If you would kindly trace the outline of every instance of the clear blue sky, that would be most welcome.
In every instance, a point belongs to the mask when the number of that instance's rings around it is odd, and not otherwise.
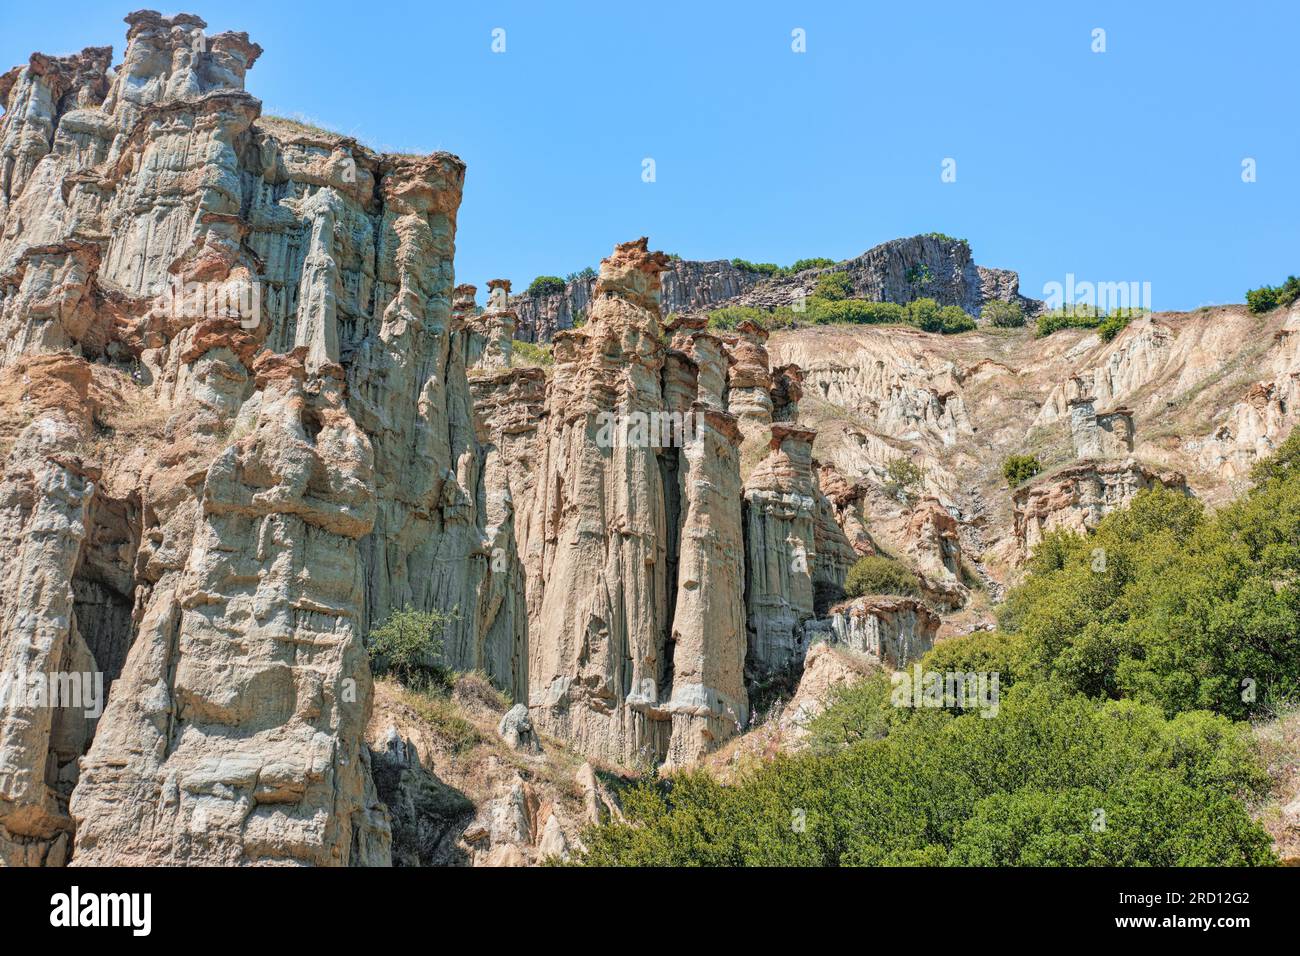
[[[245,30],[266,49],[247,84],[269,112],[302,116],[388,150],[457,152],[469,165],[458,239],[457,278],[480,285],[498,274],[523,285],[539,273],[563,274],[597,262],[616,242],[648,233],[654,246],[690,258],[741,257],[784,264],[805,256],[850,257],[887,238],[937,230],[969,239],[979,263],[1017,269],[1030,296],[1069,273],[1093,281],[1150,281],[1158,310],[1242,300],[1246,288],[1300,273],[1299,3],[1287,2],[789,3],[387,3],[186,2],[214,31]],[[111,42],[120,60],[126,12],[141,4],[62,0],[56,5],[2,0],[0,70],[38,50],[54,54]],[[791,52],[792,29],[806,30],[807,53]],[[1256,159],[1258,182],[1242,183],[1241,162]],[[941,183],[941,162],[956,159],[957,182]],[[1091,52],[1093,28],[1106,29],[1106,53]],[[506,53],[490,50],[495,27],[506,29]],[[642,182],[643,158],[655,159],[657,182]]]

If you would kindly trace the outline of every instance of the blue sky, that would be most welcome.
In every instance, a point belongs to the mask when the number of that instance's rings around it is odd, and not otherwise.
[[[520,287],[537,274],[564,274],[596,263],[617,242],[647,233],[653,246],[691,258],[742,258],[785,264],[808,255],[846,258],[893,237],[936,230],[969,239],[980,264],[1017,269],[1024,293],[1037,296],[1049,280],[1150,281],[1158,310],[1243,300],[1244,289],[1300,272],[1300,142],[1295,55],[1300,3],[986,3],[480,3],[186,2],[214,31],[245,30],[266,49],[247,82],[269,113],[299,115],[379,147],[403,151],[451,150],[469,164],[458,238],[457,281],[509,277]],[[54,54],[111,42],[120,60],[126,12],[140,5],[59,0],[57,18],[48,5],[1,0],[0,71],[36,50]],[[944,159],[956,159],[956,183],[940,182]],[[1242,160],[1256,161],[1257,182],[1242,183]],[[492,30],[505,29],[506,52],[492,53]],[[1091,52],[1095,28],[1106,30],[1106,53]],[[795,28],[806,31],[806,53],[790,49]],[[655,183],[641,180],[646,157],[655,159]]]

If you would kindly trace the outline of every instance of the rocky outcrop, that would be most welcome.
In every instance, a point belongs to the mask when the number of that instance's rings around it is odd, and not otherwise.
[[[199,17],[130,14],[127,50],[110,80],[106,47],[63,58],[35,57],[0,83],[8,107],[0,124],[0,316],[5,343],[0,372],[24,390],[33,412],[5,461],[1,530],[19,554],[0,590],[0,657],[50,676],[73,667],[114,673],[105,711],[92,728],[80,716],[50,712],[5,725],[0,790],[0,848],[14,862],[81,863],[387,863],[390,823],[374,789],[362,737],[371,701],[363,634],[399,606],[455,612],[445,637],[448,664],[470,668],[520,652],[509,627],[499,653],[477,610],[490,555],[463,348],[451,317],[453,239],[465,167],[454,156],[382,157],[346,138],[260,116],[260,103],[243,90],[244,76],[262,51],[243,34],[207,35]],[[130,408],[140,441],[123,442],[116,426]],[[57,410],[39,404],[49,381],[63,381]],[[111,380],[121,403],[97,403],[94,385]],[[518,666],[494,667],[508,686]]]
[[[1185,478],[1177,472],[1155,470],[1130,458],[1119,461],[1088,461],[1071,466],[1016,490],[1014,494],[1015,520],[1015,536],[1023,555],[1028,556],[1047,532],[1058,530],[1083,533],[1096,527],[1105,515],[1128,504],[1138,493],[1158,485],[1183,493],[1187,492]]]
[[[530,704],[536,726],[591,755],[624,762],[690,759],[736,730],[748,715],[743,679],[738,432],[734,418],[721,407],[724,355],[719,341],[696,329],[675,335],[671,350],[660,341],[660,277],[668,260],[641,241],[621,244],[602,264],[588,323],[555,337],[555,376],[548,393],[527,559],[530,584]]]
[[[961,585],[963,576],[961,543],[958,523],[951,513],[934,498],[924,498],[912,510],[906,527],[907,555],[912,566],[929,579],[949,585]]]
[[[878,245],[857,257],[829,266],[776,277],[723,260],[707,262],[673,259],[662,280],[662,306],[665,314],[700,312],[731,305],[753,306],[767,309],[790,308],[812,293],[820,276],[837,272],[847,273],[852,283],[852,297],[903,304],[925,296],[945,305],[956,305],[977,318],[984,303],[991,301],[1019,302],[1030,317],[1041,311],[1044,303],[1020,295],[1018,275],[1013,271],[975,266],[967,242],[932,234],[894,240]],[[549,341],[556,331],[571,328],[590,311],[595,275],[578,275],[566,282],[563,290],[520,295],[511,302],[519,314],[519,338],[531,341]]]
[[[783,746],[789,748],[796,747],[807,738],[810,723],[826,709],[837,691],[854,686],[879,668],[879,661],[866,655],[858,653],[833,640],[816,640],[808,649],[797,688],[780,716]]]
[[[545,416],[546,375],[540,368],[506,368],[471,372],[470,382],[482,481],[480,506],[488,551],[488,571],[478,592],[476,616],[478,626],[473,667],[482,670],[516,701],[524,702],[528,699],[529,647],[528,599],[529,583],[524,563],[531,537],[530,507],[536,484],[538,429]]]
[[[494,369],[510,367],[513,338],[517,323],[516,312],[506,304],[510,286],[509,280],[493,279],[488,282],[489,300],[487,308],[479,313],[473,303],[474,286],[457,287],[468,291],[469,301],[462,306],[465,331],[467,368],[473,369]]]
[[[885,667],[899,669],[917,660],[933,646],[941,621],[940,617],[923,602],[914,598],[870,595],[853,599],[832,609],[826,621],[820,622],[816,633],[825,633],[837,643],[864,655]]]
[[[1036,315],[1042,308],[1042,302],[1020,296],[1018,275],[1013,271],[988,269],[975,265],[967,242],[937,235],[928,234],[892,240],[874,247],[857,257],[825,268],[811,270],[761,283],[737,297],[734,304],[771,308],[793,307],[802,296],[811,295],[820,276],[835,272],[847,273],[851,283],[851,297],[873,301],[905,304],[922,297],[931,298],[943,305],[955,305],[977,318],[985,301],[1019,302],[1028,315]]]
[[[1071,435],[1076,456],[1082,459],[1125,457],[1132,453],[1134,446],[1134,428],[1132,411],[1126,408],[1118,408],[1106,413],[1097,413],[1093,398],[1082,396],[1069,400]]]

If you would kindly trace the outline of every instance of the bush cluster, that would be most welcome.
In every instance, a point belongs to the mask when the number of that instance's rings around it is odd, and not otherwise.
[[[1249,311],[1256,314],[1268,312],[1275,308],[1288,306],[1300,298],[1300,278],[1291,275],[1281,286],[1265,286],[1250,290],[1246,294],[1246,299]]]

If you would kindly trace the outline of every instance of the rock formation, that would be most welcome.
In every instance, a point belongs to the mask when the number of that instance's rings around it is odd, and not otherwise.
[[[1044,304],[1020,295],[1018,275],[1013,271],[976,266],[967,242],[934,235],[923,235],[883,242],[859,256],[828,267],[810,269],[791,275],[770,277],[766,273],[725,260],[711,261],[671,260],[662,278],[661,304],[665,314],[700,312],[731,305],[784,308],[811,294],[820,276],[837,271],[849,274],[855,298],[904,304],[922,297],[931,297],[943,305],[956,305],[978,318],[984,303],[991,301],[1019,302],[1029,316],[1038,314]],[[519,338],[531,341],[549,341],[556,332],[571,327],[591,309],[596,276],[577,275],[566,282],[563,290],[518,295],[512,303],[519,316]]]
[[[666,314],[694,312],[735,298],[762,280],[763,274],[743,269],[726,260],[703,262],[672,259],[661,278],[661,309]],[[589,313],[597,275],[592,273],[568,279],[562,292],[554,291],[516,296],[511,302],[519,317],[518,338],[538,342],[550,341],[555,332],[572,328]]]
[[[922,601],[914,598],[868,595],[851,600],[831,609],[826,621],[820,622],[816,632],[828,632],[836,643],[865,655],[884,667],[896,670],[916,661],[933,646],[941,621],[939,616]]]
[[[1134,429],[1132,411],[1126,408],[1119,408],[1107,413],[1097,413],[1093,398],[1080,396],[1069,401],[1071,435],[1076,456],[1082,459],[1124,457],[1132,453],[1134,446]]]
[[[815,562],[816,489],[812,477],[811,446],[815,432],[781,423],[771,425],[770,451],[745,482],[746,575],[745,590],[749,638],[748,666],[753,676],[790,669],[802,661],[806,650],[804,623],[814,615],[813,566]]]
[[[466,358],[468,368],[493,369],[510,367],[513,338],[517,322],[515,311],[506,302],[511,283],[504,279],[493,279],[488,281],[489,301],[487,308],[481,313],[477,313],[474,306],[472,286],[458,287],[467,290],[469,301],[466,305],[463,318],[466,328],[467,353]]]
[[[1116,461],[1079,463],[1016,490],[1014,494],[1015,519],[1014,530],[1022,554],[1029,555],[1047,532],[1060,529],[1081,534],[1094,528],[1105,515],[1127,504],[1141,491],[1160,485],[1186,494],[1187,489],[1184,476],[1174,471],[1157,471],[1130,458]]]
[[[668,260],[641,241],[621,244],[602,264],[590,317],[583,328],[557,334],[555,376],[548,394],[528,552],[530,624],[530,703],[537,726],[592,755],[627,762],[689,759],[733,732],[747,717],[743,672],[742,566],[737,425],[721,404],[723,350],[707,333],[678,334],[671,349],[660,340],[660,275]]]
[[[7,108],[0,126],[0,322],[6,342],[0,373],[30,411],[5,461],[1,529],[16,555],[0,592],[0,659],[42,674],[113,669],[107,708],[95,724],[64,711],[10,712],[1,728],[0,851],[11,862],[86,863],[371,863],[388,861],[388,815],[374,793],[362,736],[371,699],[362,635],[399,606],[456,612],[446,636],[448,662],[469,668],[516,651],[491,649],[476,608],[489,559],[464,350],[451,326],[453,239],[465,167],[448,153],[421,158],[382,157],[345,138],[260,116],[243,78],[262,50],[243,34],[205,35],[201,18],[130,14],[126,53],[110,81],[107,47],[60,59],[38,55],[0,82]]]
[[[994,599],[1049,529],[1082,531],[1155,484],[1217,498],[1293,428],[1300,405],[1300,311],[1254,318],[1237,307],[1135,320],[1109,343],[1088,330],[939,336],[888,328],[709,331],[698,310],[725,303],[783,306],[824,272],[847,273],[856,296],[904,302],[926,295],[975,313],[986,300],[1021,301],[1016,274],[974,266],[967,244],[933,235],[894,241],[831,268],[769,279],[729,263],[683,263],[631,241],[552,300],[510,295],[510,282],[494,278],[482,312],[473,286],[454,285],[454,238],[465,168],[454,155],[382,156],[345,137],[265,115],[243,84],[262,50],[243,33],[207,34],[199,17],[131,13],[122,65],[98,46],[64,58],[36,54],[0,81],[0,535],[9,558],[0,572],[0,675],[10,696],[0,710],[0,863],[17,864],[528,864],[569,853],[581,825],[618,812],[592,765],[552,787],[542,764],[568,747],[605,766],[693,765],[748,725],[753,682],[804,674],[809,689],[916,660],[980,578]],[[419,705],[392,681],[372,682],[363,637],[399,608],[448,614],[441,659],[484,699],[464,740],[446,744],[422,732]],[[842,602],[845,575],[859,556],[893,554],[922,577],[924,599],[872,595]],[[1009,494],[1000,471],[1007,454],[1040,455],[1046,474]],[[513,335],[553,340],[553,368],[514,367]],[[448,784],[448,752],[464,744],[481,763]],[[891,488],[889,466],[902,458],[922,469],[914,488]],[[983,627],[988,602],[970,600],[962,626]]]

